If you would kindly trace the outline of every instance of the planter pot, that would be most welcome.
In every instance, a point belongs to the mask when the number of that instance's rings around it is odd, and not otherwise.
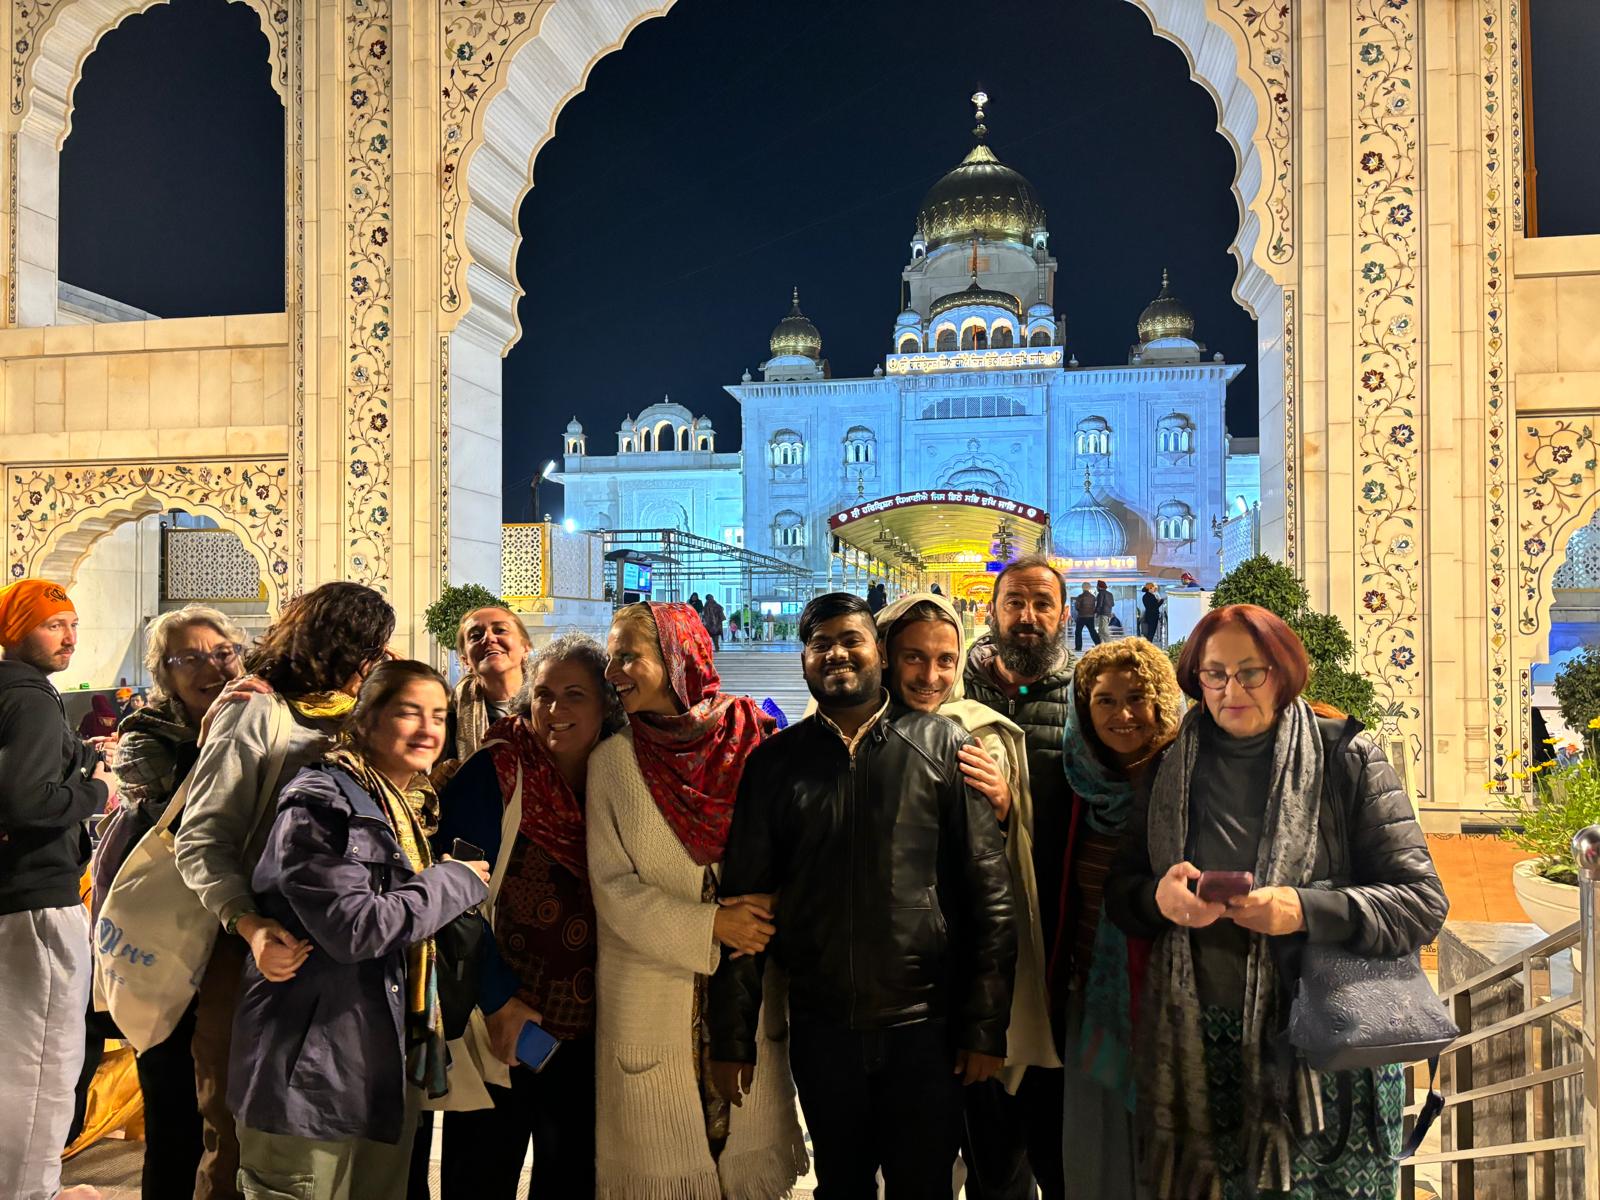
[[[1575,885],[1556,883],[1536,874],[1533,869],[1538,860],[1530,859],[1517,863],[1513,868],[1513,887],[1520,904],[1529,919],[1547,934],[1558,932],[1577,921],[1579,914],[1579,891]]]

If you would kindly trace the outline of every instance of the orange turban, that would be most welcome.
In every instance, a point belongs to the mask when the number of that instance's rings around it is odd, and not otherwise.
[[[63,611],[76,612],[65,590],[59,585],[49,581],[37,579],[22,579],[0,590],[0,646],[9,649],[18,645],[38,626],[51,617]]]

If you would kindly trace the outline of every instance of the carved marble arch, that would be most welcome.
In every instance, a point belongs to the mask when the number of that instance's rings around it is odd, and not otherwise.
[[[289,595],[290,575],[285,462],[172,463],[150,467],[8,467],[5,472],[5,516],[14,536],[8,545],[5,580],[29,576],[52,578],[70,585],[95,542],[121,524],[175,509],[211,517],[220,528],[236,534],[259,566],[269,611],[275,615]]]

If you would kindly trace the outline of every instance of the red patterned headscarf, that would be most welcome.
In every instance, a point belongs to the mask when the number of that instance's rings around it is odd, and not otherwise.
[[[690,605],[650,603],[670,687],[685,711],[680,715],[636,714],[630,717],[637,761],[657,806],[695,862],[705,867],[720,861],[726,843],[743,766],[748,755],[775,729],[775,722],[749,698],[720,695],[710,636]]]
[[[483,746],[489,749],[501,789],[503,804],[511,803],[519,783],[521,787],[521,832],[580,880],[588,879],[584,809],[526,718],[513,715],[494,723],[485,734]]]

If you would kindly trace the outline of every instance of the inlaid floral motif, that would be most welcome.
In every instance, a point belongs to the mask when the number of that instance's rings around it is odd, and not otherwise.
[[[389,519],[392,460],[393,349],[389,336],[392,313],[392,267],[387,246],[392,223],[393,153],[391,142],[392,61],[389,54],[391,0],[355,0],[346,18],[345,57],[346,151],[348,172],[346,201],[348,377],[346,415],[344,503],[347,524],[346,577],[386,592],[390,581],[393,534]]]
[[[1290,2],[1262,3],[1257,0],[1229,0],[1222,9],[1231,14],[1245,36],[1246,58],[1244,66],[1258,81],[1257,93],[1268,99],[1258,139],[1266,151],[1263,173],[1266,184],[1265,208],[1272,226],[1267,243],[1267,258],[1276,265],[1293,259],[1295,239],[1293,216],[1294,184],[1293,103],[1295,80],[1293,75],[1294,23]]]
[[[1413,435],[1420,427],[1420,341],[1409,322],[1422,286],[1417,210],[1420,205],[1418,119],[1414,98],[1419,73],[1415,8],[1382,0],[1357,0],[1352,9],[1355,56],[1352,116],[1359,150],[1355,173],[1356,373],[1360,381],[1355,408],[1359,481],[1356,521],[1358,603],[1355,624],[1358,668],[1374,682],[1389,731],[1410,740],[1420,728],[1421,669],[1417,662],[1422,610],[1422,440]],[[1405,552],[1395,552],[1402,536],[1407,537]],[[1427,781],[1416,780],[1419,800]]]
[[[118,513],[131,502],[153,498],[165,508],[177,507],[222,518],[265,555],[268,566],[262,577],[277,604],[288,593],[291,546],[289,525],[288,466],[284,461],[242,461],[180,462],[147,466],[49,467],[13,468],[6,480],[7,539],[6,581],[30,575],[61,535],[97,515]]]
[[[1298,560],[1299,501],[1297,467],[1300,457],[1298,434],[1296,338],[1296,295],[1293,289],[1287,287],[1284,291],[1284,448],[1284,532],[1286,565],[1294,567]]]
[[[1550,549],[1564,545],[1571,533],[1588,520],[1598,490],[1596,466],[1599,454],[1592,425],[1575,418],[1522,419],[1522,437],[1517,476],[1520,504],[1517,533],[1521,550],[1518,566],[1519,629],[1524,634],[1537,633],[1543,626],[1540,597],[1548,588],[1545,577],[1558,564]]]
[[[462,220],[464,212],[462,172],[464,151],[477,139],[483,105],[495,88],[505,64],[516,47],[536,32],[540,0],[444,0],[442,7],[442,94],[441,197],[442,307],[447,314],[462,311],[466,302]]]

